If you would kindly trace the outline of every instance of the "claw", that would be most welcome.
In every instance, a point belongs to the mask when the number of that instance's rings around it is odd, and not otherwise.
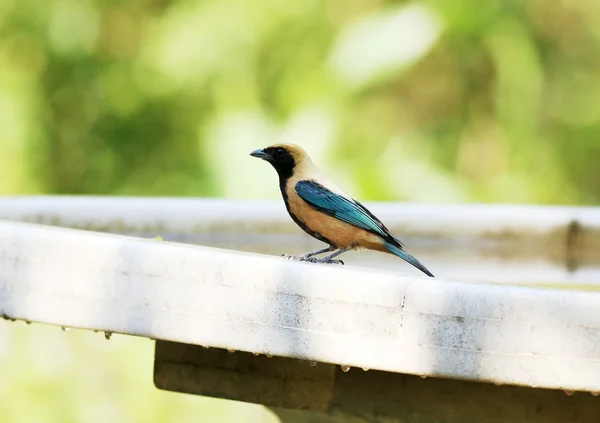
[[[339,264],[344,265],[344,262],[341,260],[331,259],[329,260],[323,259],[319,260],[314,260],[313,262],[324,264]]]
[[[344,262],[341,260],[330,260],[326,261],[321,261],[321,263],[328,264],[339,264],[344,265]]]

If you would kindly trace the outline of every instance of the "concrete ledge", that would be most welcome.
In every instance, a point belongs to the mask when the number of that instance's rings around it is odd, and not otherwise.
[[[372,369],[425,376],[580,391],[600,392],[600,293],[560,291],[465,283],[354,267],[291,262],[274,257],[22,223],[4,222],[0,224],[0,316],[89,329],[104,330],[165,340]]]
[[[409,250],[429,266],[436,275],[468,281],[527,285],[574,286],[578,289],[600,289],[600,209],[587,207],[555,207],[488,205],[422,205],[398,203],[368,203],[369,207],[407,244]],[[289,218],[281,201],[256,201],[174,198],[78,197],[55,196],[51,197],[0,197],[0,219],[4,219],[147,237],[161,235],[165,240],[268,254],[299,253],[316,249],[322,244],[302,232]],[[417,270],[410,269],[400,260],[389,255],[362,251],[345,255],[346,264],[418,274]]]
[[[297,235],[302,234],[288,216],[280,200],[268,201],[174,198],[95,197],[88,196],[42,196],[38,197],[0,197],[0,219],[4,219],[114,233],[156,235],[189,240],[195,237],[214,242],[214,235],[229,236],[241,244],[248,241],[246,235]],[[562,254],[567,247],[583,261],[593,258],[594,263],[600,262],[600,254],[595,247],[600,247],[600,209],[589,207],[486,205],[422,205],[402,203],[366,203],[386,224],[392,231],[414,242],[416,247],[451,242],[457,247],[476,243],[482,248],[494,250],[496,243],[509,244],[513,248],[518,245],[520,254],[541,255]],[[503,253],[511,255],[511,249],[505,249]]]

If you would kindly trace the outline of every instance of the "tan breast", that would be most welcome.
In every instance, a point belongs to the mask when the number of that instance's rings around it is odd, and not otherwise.
[[[386,251],[382,244],[380,237],[365,230],[339,220],[313,208],[301,198],[297,194],[295,190],[296,183],[300,180],[313,180],[326,186],[334,192],[344,194],[336,187],[332,190],[326,180],[320,178],[316,180],[312,178],[302,178],[295,175],[287,181],[286,192],[288,199],[289,212],[291,213],[306,226],[309,231],[315,232],[327,239],[335,248],[364,248],[382,251]]]

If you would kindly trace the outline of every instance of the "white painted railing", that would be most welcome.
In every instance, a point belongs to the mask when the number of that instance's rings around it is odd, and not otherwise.
[[[450,206],[373,203],[368,205],[407,246],[418,257],[438,276],[469,281],[519,284],[590,285],[600,286],[600,209],[581,207],[498,206],[470,205]],[[284,252],[300,253],[322,245],[301,232],[287,215],[281,201],[258,202],[254,201],[105,197],[0,197],[0,219],[4,219],[147,237],[160,235],[166,240],[279,255]],[[415,275],[420,273],[394,257],[385,254],[363,251],[344,255],[348,264],[391,270]]]
[[[254,254],[13,222],[0,223],[0,313],[11,318],[129,334],[174,341],[397,372],[563,389],[600,391],[600,293],[571,292],[465,283],[344,266],[307,264]]]
[[[345,266],[291,262],[279,257],[29,223],[24,221],[138,235],[161,235],[168,239],[201,241],[207,244],[276,252],[302,251],[314,245],[291,224],[280,204],[272,203],[187,200],[37,197],[0,199],[0,241],[0,314],[7,318],[134,335],[157,339],[398,373],[574,391],[600,392],[600,290],[559,290],[457,281],[443,276],[444,269],[473,276],[468,257],[452,267],[445,264],[473,250],[473,263],[483,263],[481,272],[490,271],[480,255],[507,254],[508,259],[493,256],[488,260],[517,260],[530,264],[522,281],[545,278],[544,270],[538,263],[554,261],[554,266],[564,268],[565,275],[590,274],[590,282],[597,282],[600,211],[582,208],[404,206],[375,204],[371,208],[397,233],[411,240],[429,268],[442,277],[432,279],[418,275],[400,261],[386,257],[388,270],[376,269],[383,261],[366,262],[378,254],[362,259],[370,268],[355,266],[362,252],[352,255]]]

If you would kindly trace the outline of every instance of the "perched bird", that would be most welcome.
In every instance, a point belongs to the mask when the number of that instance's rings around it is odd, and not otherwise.
[[[328,248],[312,251],[296,257],[288,256],[299,260],[323,263],[344,263],[334,258],[349,250],[363,248],[390,253],[398,256],[429,276],[434,276],[422,263],[403,249],[403,244],[389,232],[382,222],[360,203],[349,196],[324,176],[301,147],[291,144],[278,144],[250,152],[251,156],[263,159],[270,163],[278,173],[280,189],[288,212],[295,223],[311,236],[328,244]],[[328,252],[334,253],[318,260],[313,256]]]

